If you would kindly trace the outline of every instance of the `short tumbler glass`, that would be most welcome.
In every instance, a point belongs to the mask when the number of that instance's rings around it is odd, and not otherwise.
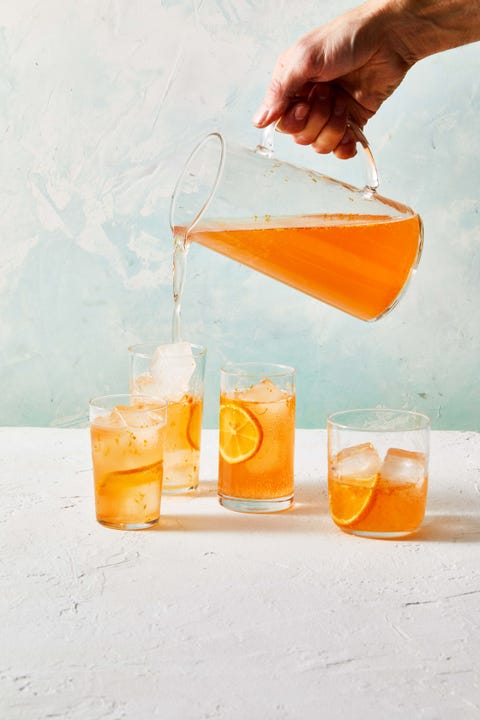
[[[91,400],[89,406],[92,455],[95,493],[96,515],[98,522],[110,528],[129,530],[145,529],[157,523],[160,517],[160,506],[163,476],[164,443],[167,417],[167,402],[151,397],[123,394],[98,397]]]
[[[160,344],[141,344],[130,347],[130,392],[164,397],[168,403],[168,415],[165,447],[163,494],[177,494],[195,490],[199,483],[199,469],[204,390],[204,381],[206,350],[203,346],[188,343]],[[184,353],[187,345],[188,354]]]
[[[219,465],[218,492],[220,504],[231,510],[254,513],[269,513],[287,509],[293,504],[294,490],[295,389],[295,370],[287,366],[274,364],[247,362],[243,363],[229,363],[222,368],[219,422]]]
[[[427,497],[430,421],[426,415],[411,411],[379,408],[350,410],[334,413],[328,419],[328,482],[330,514],[337,526],[347,533],[374,538],[395,538],[407,535],[415,531],[423,521]]]

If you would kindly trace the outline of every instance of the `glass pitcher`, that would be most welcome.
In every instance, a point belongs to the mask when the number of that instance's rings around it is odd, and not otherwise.
[[[421,218],[409,207],[378,195],[378,172],[368,143],[360,128],[351,126],[363,148],[367,164],[367,184],[361,189],[312,171],[277,159],[273,152],[274,125],[265,130],[260,144],[253,150],[228,142],[219,132],[213,132],[201,140],[189,157],[174,190],[170,211],[170,222],[177,246],[196,242],[261,272],[362,320],[373,321],[383,316],[397,304],[419,262],[423,243]]]

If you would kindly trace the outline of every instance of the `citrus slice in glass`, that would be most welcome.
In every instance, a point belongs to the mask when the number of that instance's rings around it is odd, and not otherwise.
[[[363,478],[356,481],[354,478],[350,478],[346,481],[336,480],[331,481],[329,495],[330,507],[330,511],[332,518],[337,525],[343,527],[353,527],[363,520],[369,512],[375,499],[376,489],[378,482],[378,473],[369,478]]]
[[[243,407],[239,405],[227,403],[221,405],[219,422],[220,448],[220,453],[224,460],[230,464],[240,463],[252,458],[258,451],[262,443],[263,433],[261,426],[253,414]]]
[[[193,400],[190,407],[190,414],[187,427],[187,439],[193,450],[200,451],[200,443],[202,420],[202,403],[196,400]]]

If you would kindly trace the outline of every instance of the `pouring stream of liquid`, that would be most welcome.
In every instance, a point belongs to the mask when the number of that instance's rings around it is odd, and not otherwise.
[[[185,235],[180,235],[174,234],[174,241],[173,268],[173,295],[174,305],[172,323],[172,342],[177,343],[182,341],[181,312],[181,303],[185,279],[187,255],[189,246]]]

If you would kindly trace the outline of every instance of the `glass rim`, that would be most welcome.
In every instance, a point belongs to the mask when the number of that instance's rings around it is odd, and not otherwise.
[[[169,217],[169,224],[173,232],[176,224],[174,218],[177,201],[182,191],[182,187],[186,176],[191,165],[197,154],[199,154],[204,147],[213,140],[220,143],[220,154],[219,161],[217,165],[215,178],[212,184],[207,198],[206,198],[190,224],[186,229],[186,235],[191,232],[205,212],[210,204],[216,192],[222,176],[226,158],[226,142],[224,136],[219,131],[213,131],[205,135],[199,140],[187,159],[179,176],[176,183],[170,200]]]
[[[148,405],[148,411],[168,408],[168,401],[164,398],[156,396],[152,396],[140,393],[116,393],[112,394],[107,394],[96,396],[90,399],[88,404],[90,408],[94,408],[102,410],[111,410],[115,405],[111,407],[107,407],[101,403],[113,402],[113,400],[130,400],[134,398],[142,400]]]
[[[337,411],[327,416],[327,423],[342,429],[349,430],[369,432],[408,432],[429,429],[431,424],[431,420],[429,416],[424,413],[418,411],[401,409],[378,407],[380,408],[357,408]],[[361,413],[381,413],[419,419],[422,422],[416,427],[388,427],[379,424],[366,427],[358,424],[339,422],[337,418],[343,416],[360,414]]]
[[[268,376],[269,378],[276,377],[295,376],[296,372],[295,368],[291,366],[282,364],[267,362],[256,361],[236,362],[230,361],[221,366],[221,373],[227,375],[239,377],[249,377]]]
[[[173,343],[140,343],[128,346],[128,352],[132,355],[136,355],[143,358],[148,359],[152,358],[154,353],[158,347],[165,347],[179,344],[171,342]],[[197,358],[206,356],[207,350],[206,346],[193,343],[188,343],[192,350],[193,356]],[[177,356],[178,356],[183,354],[179,352]],[[170,357],[176,357],[174,355]]]

